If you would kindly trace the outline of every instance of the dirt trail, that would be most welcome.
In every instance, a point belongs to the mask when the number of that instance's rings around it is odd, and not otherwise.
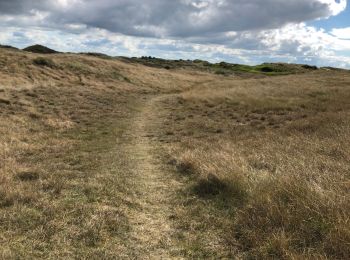
[[[149,99],[141,106],[140,110],[135,116],[130,124],[129,137],[129,141],[125,151],[130,159],[130,165],[132,169],[134,193],[134,206],[128,210],[129,223],[131,227],[131,250],[136,258],[140,257],[143,259],[174,259],[178,249],[175,242],[172,238],[173,231],[172,229],[171,218],[174,212],[172,206],[174,203],[173,198],[181,186],[181,184],[170,170],[168,170],[157,154],[160,154],[157,150],[159,143],[153,138],[156,133],[156,129],[157,125],[161,125],[157,116],[157,102],[167,96],[156,96]]]

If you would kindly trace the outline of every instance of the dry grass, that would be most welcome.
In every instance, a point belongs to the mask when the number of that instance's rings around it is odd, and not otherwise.
[[[168,207],[175,212],[169,217],[179,249],[173,257],[198,258],[279,258],[283,259],[316,258],[345,258],[350,254],[349,195],[350,149],[349,142],[350,74],[345,71],[320,71],[282,77],[236,78],[182,69],[161,69],[86,55],[51,54],[48,62],[41,62],[46,56],[5,49],[1,49],[0,57],[0,258],[10,259],[27,258],[142,258],[141,250],[136,252],[131,237],[130,210],[137,212],[140,206],[135,198],[143,192],[137,189],[133,166],[141,170],[143,165],[132,165],[134,155],[126,153],[134,143],[128,140],[134,137],[133,120],[140,106],[152,97],[160,97],[148,110],[149,115],[144,123],[155,146],[144,150],[156,150],[156,157],[164,158],[164,151],[168,152],[168,160],[178,174],[183,189]],[[148,166],[168,171],[165,165],[153,166],[151,161]],[[148,155],[142,160],[153,157]]]
[[[128,217],[128,208],[138,207],[133,197],[135,192],[132,176],[132,167],[129,163],[131,155],[124,152],[131,120],[139,105],[147,97],[162,92],[171,92],[186,88],[211,76],[200,73],[193,75],[182,72],[169,72],[121,62],[117,60],[108,60],[85,55],[53,54],[48,56],[4,49],[0,53],[0,120],[0,257],[5,259],[32,258],[114,258],[118,256],[137,256],[129,239],[130,227]],[[198,78],[197,75],[203,75],[203,79]]]
[[[163,78],[165,82],[173,82],[175,76],[162,73],[150,75],[149,71],[116,61],[106,61],[98,58],[73,55],[52,55],[48,58],[28,53],[6,50],[0,50],[0,105],[1,109],[0,142],[0,258],[23,258],[28,256],[38,258],[77,257],[115,257],[128,247],[124,241],[129,229],[128,222],[123,209],[133,185],[128,184],[129,172],[126,165],[122,166],[126,158],[118,148],[118,140],[125,132],[127,120],[135,109],[133,105],[140,94],[155,93],[165,86],[157,81]],[[152,88],[143,83],[145,80]]]
[[[189,175],[193,183],[189,192],[205,202],[202,206],[192,204],[180,213],[179,224],[192,222],[211,221],[212,226],[199,227],[198,233],[221,230],[221,235],[226,241],[226,249],[244,258],[271,258],[288,259],[311,258],[330,258],[345,259],[349,255],[350,231],[349,218],[350,208],[349,193],[350,147],[348,143],[350,130],[349,115],[350,75],[345,73],[336,74],[314,73],[313,74],[260,80],[229,81],[187,92],[166,102],[169,110],[166,112],[169,128],[163,130],[173,134],[167,138],[170,144],[171,155],[176,158],[176,169],[184,175]],[[199,237],[190,238],[203,249],[208,243]],[[215,221],[211,220],[215,214]]]

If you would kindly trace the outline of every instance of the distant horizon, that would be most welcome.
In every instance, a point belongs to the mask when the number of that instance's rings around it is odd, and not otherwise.
[[[146,58],[151,58],[167,60],[172,61],[184,60],[185,61],[192,61],[199,60],[207,62],[214,64],[218,64],[224,62],[224,63],[233,64],[245,65],[249,66],[253,66],[272,63],[270,64],[285,64],[306,65],[315,66],[319,68],[326,68],[328,67],[338,69],[344,69],[349,70],[350,68],[346,68],[334,66],[317,66],[316,64],[306,63],[308,62],[301,63],[287,62],[283,61],[265,62],[263,61],[259,63],[235,63],[223,60],[213,61],[198,58],[194,57],[189,59],[177,58],[165,58],[157,56],[146,55],[140,56],[135,56],[129,55],[131,56],[119,55],[111,55],[107,53],[102,52],[98,50],[86,51],[63,51],[55,49],[49,46],[44,45],[37,43],[27,46],[24,47],[11,45],[0,43],[0,46],[4,46],[13,47],[19,50],[24,51],[25,51],[26,48],[34,46],[42,46],[53,50],[57,52],[58,55],[59,53],[66,54],[87,54],[92,53],[104,55],[113,58],[123,57],[132,59],[133,58],[139,58],[137,59]]]

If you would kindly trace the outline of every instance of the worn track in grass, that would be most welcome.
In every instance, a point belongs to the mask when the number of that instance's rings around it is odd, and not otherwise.
[[[143,102],[129,124],[129,128],[125,133],[125,152],[130,161],[128,163],[131,170],[133,187],[133,202],[134,206],[126,209],[131,229],[130,236],[130,251],[133,257],[137,257],[157,259],[164,259],[175,258],[179,249],[173,236],[174,232],[172,222],[172,217],[174,213],[174,199],[182,184],[177,176],[170,170],[164,164],[160,155],[160,143],[157,137],[157,127],[161,126],[157,112],[157,103],[168,95],[152,96]]]

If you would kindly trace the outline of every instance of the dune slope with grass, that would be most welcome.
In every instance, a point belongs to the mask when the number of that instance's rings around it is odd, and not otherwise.
[[[148,58],[138,59],[115,58],[94,54],[33,53],[7,48],[0,49],[0,258],[9,259],[27,258],[50,259],[64,258],[139,259],[220,259],[224,258],[251,259],[271,258],[280,259],[346,259],[350,252],[350,209],[349,192],[350,152],[350,71],[288,64],[265,64],[253,67],[231,64],[208,64],[202,61],[168,61]]]

